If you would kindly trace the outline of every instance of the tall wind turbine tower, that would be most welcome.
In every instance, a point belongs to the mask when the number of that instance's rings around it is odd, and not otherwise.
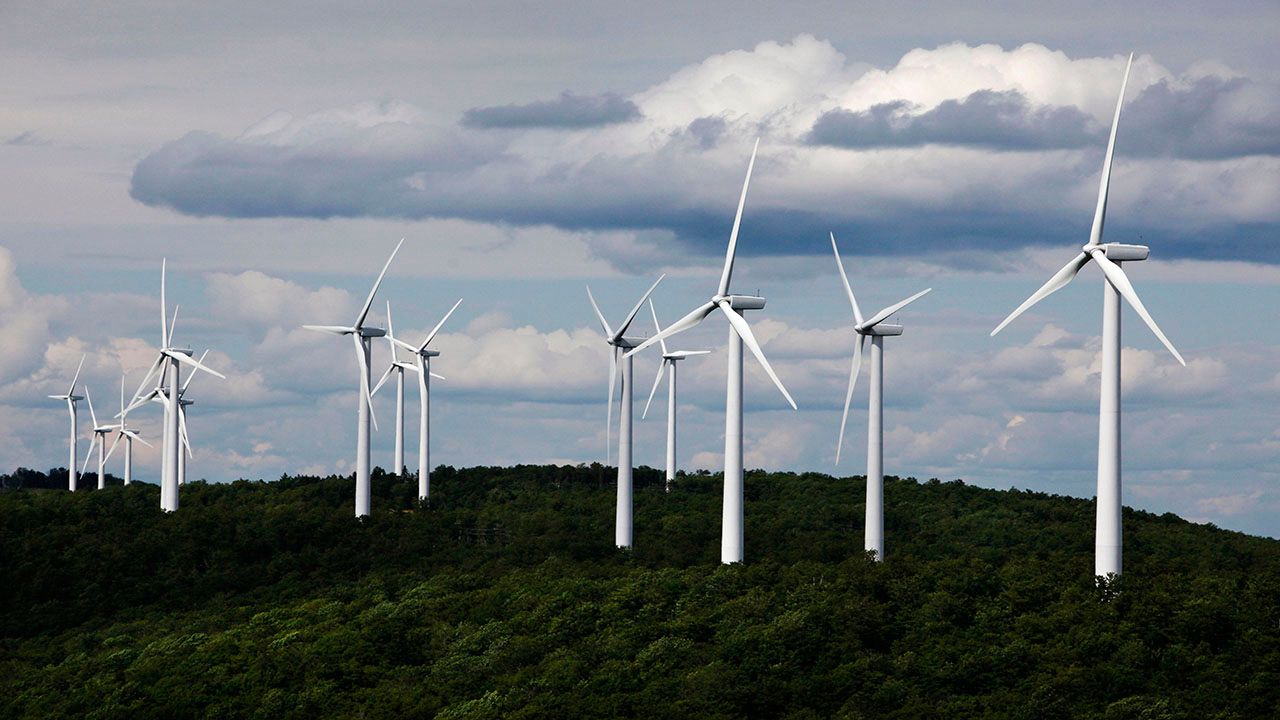
[[[708,301],[662,331],[626,353],[627,358],[645,348],[666,338],[695,326],[718,309],[729,323],[728,344],[728,371],[726,401],[725,459],[722,533],[722,562],[727,564],[744,561],[744,499],[742,410],[743,366],[743,344],[751,351],[792,408],[796,409],[795,403],[768,362],[749,325],[743,316],[743,311],[764,309],[766,300],[762,297],[730,294],[730,286],[741,219],[759,141],[757,140],[747,169],[719,283],[715,292]]]
[[[392,347],[393,359],[392,365],[380,380],[374,392],[384,383],[393,369],[399,368],[397,412],[397,462],[403,467],[403,371],[407,369],[417,373],[420,404],[420,411],[418,471],[419,501],[426,501],[430,496],[430,444],[429,439],[430,417],[430,378],[445,379],[430,370],[431,358],[439,356],[440,352],[427,347],[448,319],[462,302],[461,297],[431,331],[420,345],[415,346],[395,337],[391,325],[390,305],[387,306],[388,318],[388,338]],[[412,352],[414,359],[413,364],[400,363],[396,358],[397,347]]]
[[[83,354],[67,393],[60,395],[48,395],[52,399],[63,400],[67,403],[70,419],[68,479],[68,489],[73,492],[77,490],[77,449],[78,437],[77,408],[76,404],[83,396],[76,395],[75,391],[78,380],[86,355]]]
[[[654,383],[642,414],[642,420],[647,416],[647,412],[666,369],[670,366],[670,374],[668,378],[668,401],[665,490],[669,493],[676,476],[677,464],[676,433],[677,417],[677,362],[689,357],[708,354],[709,350],[691,351],[669,351],[664,339],[660,339],[662,358]],[[662,329],[659,323],[653,303],[650,298],[649,303],[656,333],[660,333]]]
[[[356,518],[370,515],[371,491],[370,422],[376,427],[376,421],[373,417],[370,369],[371,338],[385,336],[385,330],[374,327],[366,327],[365,322],[379,287],[391,263],[405,240],[401,239],[384,265],[352,326],[329,326],[303,325],[307,329],[337,335],[348,335],[352,337],[360,375],[358,399],[355,510]]]
[[[868,424],[867,478],[865,517],[864,550],[874,551],[877,562],[884,560],[884,547],[883,462],[883,404],[882,399],[883,377],[883,341],[885,337],[902,335],[903,325],[884,323],[889,317],[931,290],[927,289],[881,310],[867,320],[863,318],[840,258],[833,232],[830,236],[837,265],[855,320],[854,331],[859,340],[853,357],[836,452],[836,464],[839,462],[850,405],[860,368],[867,338],[872,339]]]
[[[622,376],[617,487],[617,499],[615,515],[615,544],[619,547],[633,547],[633,512],[632,412],[633,380],[631,353],[627,353],[622,362]],[[612,406],[617,389],[619,353],[638,346],[640,339],[626,336],[626,332],[645,301],[666,275],[662,275],[650,286],[615,332],[610,327],[600,310],[588,285],[587,290],[589,299],[604,332],[604,339],[610,347],[610,369],[606,432],[606,459],[611,451],[610,444],[612,428]]]
[[[1121,267],[1121,263],[1145,260],[1150,252],[1148,246],[1101,242],[1103,232],[1116,136],[1127,82],[1132,63],[1132,53],[1128,61],[1116,106],[1102,170],[1098,198],[1089,239],[1078,254],[998,325],[992,332],[992,337],[1030,307],[1068,284],[1088,262],[1094,261],[1104,274],[1102,351],[1097,486],[1097,507],[1095,545],[1095,575],[1102,578],[1122,571],[1120,404],[1121,341],[1120,328],[1120,297],[1124,298],[1180,364],[1185,365],[1185,361],[1150,316]]]

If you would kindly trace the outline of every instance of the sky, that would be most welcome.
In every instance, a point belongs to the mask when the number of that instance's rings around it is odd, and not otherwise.
[[[180,304],[176,337],[228,376],[192,381],[190,475],[215,481],[352,471],[357,375],[349,343],[299,326],[350,323],[388,253],[405,238],[370,316],[383,324],[389,299],[398,336],[420,340],[458,298],[464,301],[438,337],[431,411],[433,465],[603,461],[609,353],[585,293],[587,284],[614,325],[659,275],[654,306],[667,324],[713,293],[753,141],[761,144],[742,225],[733,289],[769,299],[747,318],[800,409],[792,410],[752,359],[746,360],[746,467],[853,475],[865,472],[866,380],[858,382],[839,466],[834,454],[855,334],[827,235],[834,231],[859,304],[874,311],[929,286],[933,291],[898,315],[906,333],[885,342],[885,472],[1092,497],[1095,481],[1102,277],[1094,266],[991,339],[990,330],[1087,242],[1111,113],[1129,52],[1135,53],[1120,129],[1104,240],[1150,245],[1151,259],[1125,266],[1143,302],[1185,358],[1182,368],[1128,307],[1123,313],[1124,503],[1245,532],[1280,537],[1280,232],[1279,6],[1269,2],[1167,3],[1158,13],[1106,3],[755,3],[377,3],[116,3],[106,6],[49,2],[0,4],[0,434],[0,469],[65,465],[67,411],[46,395],[64,392],[79,359],[100,420],[118,410],[122,374],[132,393],[159,343],[159,267],[168,258],[170,302]],[[672,348],[713,350],[681,365],[679,462],[684,469],[722,467],[725,359],[724,324],[710,321],[672,341]],[[636,463],[661,467],[664,457],[665,392],[636,426]],[[393,398],[377,395],[374,463],[391,465]],[[635,358],[637,418],[652,386],[658,354]],[[147,438],[159,435],[158,407],[130,414]],[[154,482],[159,455],[139,447],[134,472]],[[408,436],[415,438],[416,393],[408,392]],[[88,447],[88,410],[81,407],[80,457]],[[652,334],[652,319],[641,313],[633,331]],[[375,376],[391,354],[375,345]]]

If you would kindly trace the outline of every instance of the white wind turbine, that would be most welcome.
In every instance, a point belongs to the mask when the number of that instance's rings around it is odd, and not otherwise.
[[[1034,304],[1067,285],[1091,259],[1104,273],[1104,289],[1097,490],[1097,505],[1095,547],[1095,575],[1102,577],[1121,573],[1122,563],[1120,432],[1120,296],[1125,299],[1164,345],[1184,367],[1185,361],[1150,316],[1119,263],[1145,260],[1150,252],[1147,246],[1101,242],[1118,124],[1132,61],[1130,54],[1116,106],[1103,166],[1097,203],[1089,239],[1080,253],[1046,282],[992,331],[992,337]]]
[[[670,365],[670,374],[668,380],[668,403],[666,461],[666,493],[670,491],[676,476],[677,463],[676,459],[677,389],[677,361],[694,356],[709,354],[709,350],[689,351],[669,351],[664,339],[659,339],[663,357],[641,419],[647,418],[647,412],[666,369]],[[660,333],[662,329],[659,323],[653,303],[650,298],[649,303],[656,333]]]
[[[116,427],[116,436],[106,454],[106,458],[108,461],[122,438],[126,441],[124,460],[124,485],[130,485],[132,481],[132,473],[133,441],[136,440],[151,448],[151,444],[142,439],[136,430],[129,428],[127,424],[127,415],[129,408],[125,402],[125,379],[122,375],[120,395],[121,410],[119,416],[120,422]]]
[[[351,335],[360,374],[358,405],[355,510],[356,518],[370,515],[371,486],[370,473],[370,422],[376,427],[376,421],[373,417],[370,369],[371,338],[385,336],[384,329],[364,325],[378,289],[390,265],[405,240],[401,239],[384,265],[352,326],[329,326],[303,325],[307,329],[338,335]]]
[[[903,325],[882,322],[907,305],[931,291],[927,289],[881,310],[867,320],[863,318],[843,266],[833,233],[830,234],[837,265],[855,320],[854,331],[858,336],[858,343],[853,357],[836,452],[836,463],[839,463],[851,400],[860,369],[867,337],[872,339],[868,420],[868,438],[864,550],[875,551],[875,560],[884,560],[884,515],[883,492],[883,404],[882,399],[883,377],[883,338],[889,336],[897,336],[903,334]]]
[[[193,351],[189,348],[180,348],[173,345],[173,331],[176,324],[176,306],[172,325],[168,315],[166,293],[166,277],[167,263],[162,260],[161,289],[161,326],[162,336],[157,358],[144,377],[128,409],[132,409],[156,396],[153,392],[143,396],[142,388],[158,373],[158,385],[155,392],[159,393],[165,408],[162,441],[161,508],[169,512],[176,511],[179,505],[178,486],[181,447],[180,432],[180,413],[176,402],[180,397],[180,365],[186,365],[224,379],[224,375],[204,365],[192,357]]]
[[[86,384],[85,389],[85,396],[90,410],[93,427],[92,431],[93,435],[90,446],[81,470],[82,476],[87,468],[95,446],[98,450],[97,475],[97,490],[105,489],[105,463],[106,459],[105,446],[105,437],[120,426],[114,424],[108,425],[100,425],[96,418],[88,388]]]
[[[632,433],[633,364],[631,353],[627,353],[622,363],[622,376],[618,462],[617,495],[615,518],[615,544],[619,547],[633,547],[633,494]],[[636,348],[641,339],[625,336],[626,331],[645,301],[665,276],[664,274],[646,291],[616,331],[610,327],[600,310],[588,285],[587,290],[590,301],[605,334],[605,341],[610,347],[610,369],[606,432],[606,461],[611,452],[612,406],[617,388],[619,353],[630,348]]]
[[[77,408],[76,404],[83,396],[76,395],[75,391],[78,380],[86,355],[83,354],[67,393],[59,395],[48,395],[50,399],[64,400],[67,404],[70,417],[69,457],[68,472],[68,489],[73,492],[77,490],[78,476],[76,467],[77,463],[78,424],[77,419]]]
[[[629,360],[631,355],[676,333],[692,328],[718,309],[729,323],[728,344],[728,368],[726,408],[724,493],[721,555],[723,563],[741,562],[744,557],[744,504],[742,411],[743,345],[747,346],[794,410],[796,405],[765,357],[742,313],[747,310],[764,309],[766,301],[764,297],[731,295],[729,291],[741,218],[758,146],[757,139],[749,164],[729,241],[721,277],[714,295],[706,302],[656,335],[641,343],[624,356]]]
[[[446,379],[430,370],[431,358],[439,356],[439,351],[426,348],[462,301],[461,297],[431,331],[420,345],[415,346],[396,338],[392,327],[390,303],[387,303],[388,330],[387,336],[392,352],[392,362],[374,389],[374,394],[383,385],[393,370],[397,372],[396,464],[399,469],[397,474],[403,471],[404,463],[403,412],[403,374],[406,369],[417,373],[420,404],[420,411],[418,471],[419,500],[428,500],[430,492],[430,446],[429,442],[430,378]],[[397,348],[402,348],[412,353],[414,358],[412,364],[400,362],[397,356]]]

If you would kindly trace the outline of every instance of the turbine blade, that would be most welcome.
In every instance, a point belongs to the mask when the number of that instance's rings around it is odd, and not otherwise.
[[[174,312],[170,319],[170,324],[167,338],[170,344],[172,344],[176,325],[176,321],[180,307],[180,304],[175,304]]]
[[[841,260],[833,233],[829,233],[838,269],[855,317],[855,321],[860,324],[864,321],[859,307],[846,274],[845,269]]]
[[[310,325],[303,325],[302,328],[314,331],[323,332],[336,335],[344,335],[356,333],[356,328],[345,326],[332,326]]]
[[[837,446],[836,462],[837,466],[840,459],[850,406],[861,364],[865,346],[866,335],[859,334],[857,346],[853,357],[846,396]]]
[[[376,395],[378,391],[383,385],[389,377],[394,369],[396,369],[396,364],[390,364],[387,369],[371,391],[371,395]]]
[[[430,377],[440,380],[447,380],[447,378],[434,372],[430,372]]]
[[[184,394],[191,383],[196,376],[196,373],[191,373],[180,389],[179,393],[180,395]],[[207,348],[199,358],[198,362],[202,365],[209,351]]]
[[[85,395],[91,415],[91,419],[95,428],[99,427],[98,426],[98,421],[97,421],[88,387],[87,388],[87,384],[85,390]]]
[[[613,332],[600,310],[594,298],[589,285],[586,286],[588,296],[595,313],[607,338],[613,338],[614,336]]]
[[[858,325],[859,329],[869,329],[875,326],[917,299],[930,292],[932,288],[927,288],[899,302],[885,308],[881,310],[868,320]]]
[[[664,358],[661,362],[658,370],[649,396],[646,402],[644,410],[642,414],[642,419],[647,418],[647,412],[665,371],[667,365],[669,361]]]
[[[205,371],[222,379],[226,379],[226,376],[204,365],[200,362],[180,352],[172,351],[166,351],[165,355],[174,359],[180,363],[190,366],[195,369]]]
[[[403,244],[404,240],[403,237],[395,248],[386,262],[375,282],[353,326],[356,328],[361,328],[368,314],[379,287],[391,263]]]
[[[169,347],[167,310],[166,289],[166,277],[167,259],[162,257],[162,267],[160,296],[161,302],[161,320],[162,340],[161,347],[165,348]]]
[[[83,354],[73,378],[70,389],[66,395],[75,395],[74,391],[85,360],[87,356],[87,353]]]
[[[731,233],[717,293],[719,296],[728,294],[736,251],[736,246],[746,197],[759,145],[759,137],[755,142],[744,181]]]
[[[656,343],[660,342],[666,338],[695,326],[715,310],[717,304],[713,301],[708,301],[660,332],[649,338],[636,347],[627,352],[625,356],[630,356]]]
[[[661,327],[657,317],[655,308],[651,298],[650,298],[648,303],[651,311],[652,317],[654,322],[655,334],[661,333],[662,328]],[[665,342],[665,338],[659,338],[659,342],[664,356],[667,354],[668,350]]]
[[[444,316],[431,331],[416,352],[421,352],[433,339],[449,318],[461,303],[464,299],[460,298]]]
[[[620,340],[639,311],[652,292],[665,277],[665,272],[651,285],[630,312],[613,337],[614,341]]]
[[[1145,308],[1129,280],[1119,265],[1107,258],[1101,249],[1092,251],[1094,258],[1102,269],[1107,279],[1133,308],[1158,338],[1181,365],[1185,366],[1186,362],[1177,350],[1168,339]]]
[[[125,376],[126,375],[122,374],[120,386],[120,397],[121,417],[123,418],[126,406],[125,401]]]
[[[110,459],[120,440],[124,433],[117,433],[116,436],[108,450],[104,458],[104,462]]]
[[[148,447],[154,447],[153,445],[146,441],[137,433],[133,431],[129,430],[122,431],[134,440],[140,442],[144,445]]]
[[[80,473],[82,476],[86,473],[94,448],[98,443],[98,437],[97,433],[94,433],[89,447],[86,453],[85,460],[83,464]]]
[[[998,333],[1013,320],[1032,306],[1068,284],[1085,264],[1090,260],[1090,254],[1081,252],[1078,256],[1070,261],[999,324],[989,335],[994,336]]]
[[[616,382],[618,358],[618,352],[619,348],[616,346],[610,346],[610,364],[609,387],[607,404],[606,449],[605,464],[607,465],[611,452],[612,407],[616,391]]]
[[[798,409],[795,402],[772,368],[755,338],[746,320],[740,315],[732,310],[727,300],[719,302],[718,306],[726,316],[735,331],[763,367],[767,374],[777,387],[793,409]]]
[[[404,349],[412,353],[418,351],[418,348],[398,338],[390,338],[392,345],[399,348]]]
[[[1114,114],[1100,182],[1099,194],[1088,245],[1092,246],[1100,244],[1103,232],[1115,144],[1117,133],[1127,82],[1132,64],[1133,53],[1129,57],[1117,102]]]
[[[187,430],[186,413],[179,404],[179,421],[180,439],[188,455],[188,459],[194,457],[189,439],[189,435]]]
[[[675,351],[670,353],[670,356],[680,358],[685,358],[695,356],[710,354],[711,350],[698,350],[696,351]]]
[[[361,390],[365,397],[368,407],[369,414],[374,430],[377,430],[377,423],[373,408],[372,395],[369,384],[369,376],[370,370],[364,354],[362,339],[359,334],[352,334],[352,336],[356,352],[360,374],[360,380]]]
[[[389,300],[386,300],[387,333],[386,337],[390,339],[394,338],[394,333],[392,320],[391,307]]]

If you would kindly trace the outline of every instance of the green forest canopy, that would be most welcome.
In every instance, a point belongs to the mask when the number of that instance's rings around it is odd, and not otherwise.
[[[170,718],[241,717],[494,718],[523,717],[941,717],[1274,718],[1280,705],[1280,542],[1125,509],[1125,576],[1100,589],[1092,577],[1093,502],[1060,496],[891,477],[886,480],[887,563],[874,563],[861,551],[864,479],[751,471],[747,476],[746,564],[718,564],[721,488],[719,475],[682,475],[669,496],[657,470],[636,471],[634,550],[612,548],[614,491],[606,467],[519,466],[435,471],[430,506],[418,506],[415,481],[375,473],[373,516],[353,519],[351,478],[285,477],[278,481],[186,485],[176,514],[159,512],[157,487],[144,484],[75,493],[34,489],[0,492],[0,705],[3,717]],[[65,487],[65,476],[27,472],[27,482],[0,478],[0,487]]]

